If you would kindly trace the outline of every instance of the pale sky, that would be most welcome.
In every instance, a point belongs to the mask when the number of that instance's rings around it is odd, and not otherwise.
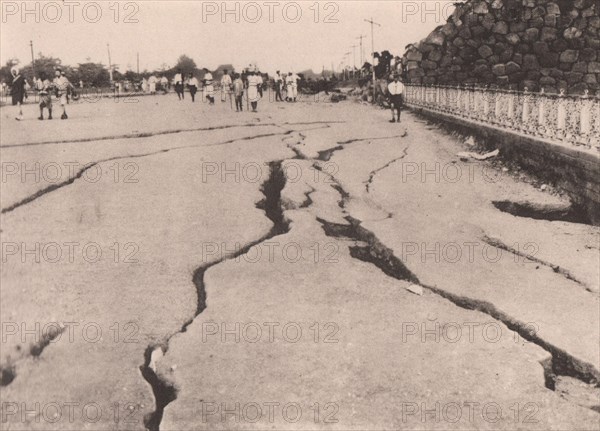
[[[38,52],[61,58],[64,64],[74,65],[89,60],[108,64],[107,43],[110,44],[112,63],[120,65],[119,70],[136,69],[136,52],[140,57],[140,71],[158,68],[164,63],[173,66],[179,55],[185,54],[193,58],[200,67],[216,68],[220,64],[231,63],[238,69],[255,62],[263,72],[312,69],[316,72],[331,68],[333,62],[337,71],[346,52],[350,52],[346,64],[353,64],[352,45],[359,45],[359,35],[366,35],[363,44],[365,57],[371,54],[371,25],[363,20],[371,18],[382,26],[374,28],[375,51],[387,49],[396,55],[402,54],[406,45],[421,39],[439,25],[452,13],[455,0],[425,1],[297,1],[218,2],[188,1],[143,1],[135,2],[89,1],[24,2],[31,13],[23,15],[22,1],[2,1],[2,23],[0,29],[0,59],[3,63],[16,56],[24,65],[31,61],[29,41],[33,40],[35,56]],[[356,47],[356,65],[360,64],[360,49]],[[224,8],[235,12],[223,17]],[[236,23],[236,7],[240,21]]]

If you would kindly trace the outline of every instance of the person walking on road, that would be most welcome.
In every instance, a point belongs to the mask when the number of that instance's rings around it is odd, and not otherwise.
[[[25,86],[26,82],[24,78],[17,67],[12,67],[11,69],[12,81],[10,93],[12,97],[12,106],[18,106],[18,116],[14,117],[18,121],[23,120],[23,115],[22,106],[25,96]]]
[[[403,102],[404,85],[400,82],[400,78],[399,74],[395,74],[392,82],[388,86],[388,90],[390,97],[390,103],[392,114],[392,119],[389,121],[393,123],[396,122],[400,123],[401,119],[401,110]],[[397,121],[394,116],[396,110],[397,114]]]
[[[210,71],[206,68],[203,69],[205,73],[203,80],[204,80],[204,95],[207,100],[209,100],[209,105],[214,105],[214,90],[213,77]]]
[[[225,102],[228,97],[231,100],[232,81],[231,77],[228,73],[228,69],[224,69],[222,78],[221,79],[221,102]]]
[[[243,112],[243,98],[244,84],[241,78],[240,74],[236,74],[235,79],[233,83],[233,91],[235,98],[236,112]]]
[[[249,101],[251,102],[252,110],[253,112],[257,112],[258,101],[260,100],[259,90],[258,89],[260,82],[254,71],[250,71],[248,78],[248,92],[247,96]]]
[[[173,80],[175,90],[177,94],[179,101],[184,100],[184,81],[183,74],[181,69],[178,69],[178,70]]]
[[[56,76],[53,82],[54,86],[62,108],[63,112],[60,119],[65,120],[69,118],[66,112],[67,96],[67,92],[72,89],[72,85],[69,81],[67,77],[62,74],[62,70],[58,67],[55,71]]]
[[[48,109],[48,120],[52,120],[52,98],[51,94],[52,84],[47,78],[46,74],[42,71],[39,76],[40,76],[37,82],[36,87],[39,92],[40,100],[39,105],[40,115],[39,120],[44,120],[44,108]]]
[[[195,102],[195,96],[197,92],[199,84],[199,82],[195,76],[191,73],[190,72],[189,77],[187,84],[190,92],[192,102]]]
[[[281,75],[279,70],[278,70],[275,75],[274,80],[276,95],[276,101],[283,101],[282,95],[283,79]]]

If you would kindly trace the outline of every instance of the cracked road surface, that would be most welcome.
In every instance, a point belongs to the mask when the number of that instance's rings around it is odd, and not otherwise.
[[[563,205],[564,201],[481,162],[462,162],[454,155],[464,149],[461,140],[407,112],[401,125],[386,123],[388,113],[355,103],[262,103],[258,114],[230,112],[229,106],[179,103],[173,97],[142,97],[136,105],[108,102],[73,105],[70,122],[14,122],[2,111],[2,182],[1,205],[2,266],[0,276],[2,429],[65,430],[292,430],[471,429],[600,430],[598,229],[585,224],[520,217],[499,210],[493,203],[505,200]]]

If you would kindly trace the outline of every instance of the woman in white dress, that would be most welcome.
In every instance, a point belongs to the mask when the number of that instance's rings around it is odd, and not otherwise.
[[[259,90],[260,81],[253,71],[250,71],[247,79],[248,85],[248,92],[247,96],[251,104],[253,112],[257,112],[257,106],[260,99]]]

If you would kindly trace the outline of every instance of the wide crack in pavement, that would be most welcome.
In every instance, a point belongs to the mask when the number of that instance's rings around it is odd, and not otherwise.
[[[273,226],[268,234],[256,241],[249,243],[235,252],[219,260],[200,267],[194,272],[193,281],[197,291],[198,302],[196,311],[193,317],[185,323],[179,331],[169,336],[165,342],[159,345],[149,345],[144,354],[144,363],[139,367],[142,375],[152,388],[155,399],[155,410],[144,418],[144,423],[149,431],[159,431],[165,407],[177,398],[177,389],[169,382],[159,376],[153,366],[153,355],[156,351],[159,358],[168,351],[169,341],[172,337],[180,333],[185,333],[188,327],[207,307],[207,299],[204,278],[205,272],[212,267],[230,259],[234,259],[246,253],[252,248],[279,235],[287,233],[290,229],[288,221],[284,217],[281,202],[281,193],[286,183],[286,178],[282,166],[283,160],[269,162],[270,172],[269,178],[262,184],[261,191],[265,197],[255,206],[264,211],[266,216],[273,222]]]

